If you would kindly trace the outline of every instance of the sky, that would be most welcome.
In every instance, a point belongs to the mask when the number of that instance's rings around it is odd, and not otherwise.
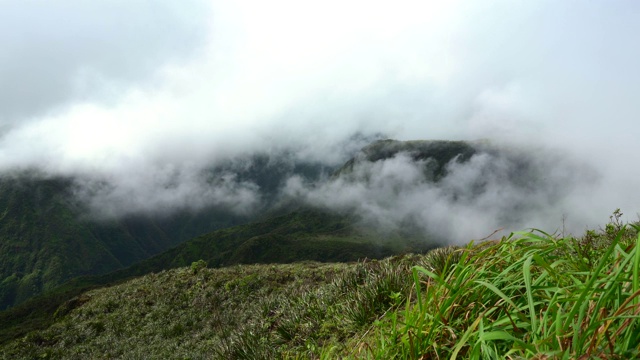
[[[86,184],[82,193],[102,193],[95,201],[127,202],[136,199],[132,210],[209,201],[237,205],[239,209],[255,206],[255,185],[234,180],[234,174],[224,174],[221,187],[203,193],[206,182],[197,175],[201,170],[228,159],[256,152],[292,151],[301,159],[339,166],[362,143],[344,146],[355,135],[401,139],[489,140],[531,149],[532,153],[551,151],[597,172],[598,183],[583,189],[578,176],[573,193],[554,206],[553,217],[568,213],[578,227],[603,223],[615,208],[621,208],[633,220],[640,211],[640,195],[635,182],[640,174],[634,155],[638,154],[640,74],[637,64],[640,48],[635,39],[640,32],[640,4],[634,1],[412,1],[275,1],[133,0],[57,0],[0,0],[0,172],[34,167],[49,174],[81,176],[87,184],[107,181],[110,189],[94,191]]]

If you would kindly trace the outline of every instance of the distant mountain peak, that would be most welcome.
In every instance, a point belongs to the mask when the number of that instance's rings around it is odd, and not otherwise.
[[[442,174],[446,165],[455,158],[462,162],[466,161],[478,151],[477,147],[472,142],[462,141],[438,140],[419,140],[403,141],[391,139],[385,139],[376,141],[366,146],[352,158],[345,163],[341,168],[334,173],[334,177],[351,173],[356,165],[365,162],[377,162],[383,160],[391,159],[401,153],[407,153],[414,161],[432,159],[435,166],[436,174]]]

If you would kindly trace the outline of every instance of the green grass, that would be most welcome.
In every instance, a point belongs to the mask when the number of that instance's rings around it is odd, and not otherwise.
[[[356,334],[385,312],[389,307],[402,301],[401,295],[409,291],[412,282],[405,275],[418,257],[398,257],[380,261],[370,261],[353,264],[325,264],[307,262],[285,265],[246,265],[215,269],[204,268],[201,262],[192,266],[145,276],[114,287],[91,291],[72,300],[58,311],[56,322],[46,330],[35,331],[0,348],[0,353],[6,358],[191,358],[251,359],[282,357],[315,357],[330,343],[342,352],[345,341]],[[358,301],[349,301],[353,295]]]
[[[354,219],[320,211],[307,209],[268,219],[213,232],[185,242],[163,253],[125,269],[103,275],[76,278],[53,290],[29,300],[0,314],[0,344],[22,336],[31,331],[48,328],[54,321],[52,315],[66,302],[88,290],[122,282],[135,277],[170,269],[188,266],[199,260],[203,260],[212,268],[237,264],[272,263],[287,263],[306,260],[328,262],[341,262],[380,258],[402,253],[423,251],[432,245],[420,238],[389,234],[385,237],[357,226]]]
[[[290,264],[238,265],[213,269],[200,260],[188,266],[147,275],[111,287],[91,290],[68,301],[58,308],[54,321],[48,328],[34,331],[0,346],[0,358],[14,359],[29,358],[79,359],[83,358],[252,359],[332,359],[336,358],[383,359],[624,359],[640,357],[640,261],[638,227],[622,225],[615,213],[612,222],[600,231],[590,231],[580,238],[555,236],[538,231],[516,233],[498,240],[433,250],[425,255],[407,255],[347,264],[304,262]]]
[[[352,356],[379,359],[463,358],[468,359],[522,358],[549,359],[633,358],[640,355],[640,308],[638,300],[638,263],[639,259],[637,227],[620,227],[617,232],[593,233],[604,247],[584,243],[584,239],[559,238],[538,231],[518,233],[494,243],[470,245],[460,251],[457,262],[438,273],[421,265],[413,267],[415,301],[408,301],[404,308],[393,311],[375,330],[375,335],[366,341],[365,351]],[[589,258],[582,256],[585,246],[598,249],[591,252]]]

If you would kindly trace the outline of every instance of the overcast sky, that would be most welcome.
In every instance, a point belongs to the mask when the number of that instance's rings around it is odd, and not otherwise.
[[[640,4],[636,1],[409,1],[313,1],[285,0],[259,1],[141,0],[0,0],[0,170],[33,166],[55,174],[92,173],[139,184],[168,172],[202,168],[227,157],[259,150],[296,149],[302,157],[332,163],[343,161],[345,155],[335,149],[354,133],[379,134],[398,139],[487,139],[523,144],[542,144],[576,155],[598,169],[605,177],[599,190],[588,194],[599,218],[618,207],[631,214],[640,212],[637,159],[640,130],[640,44]]]

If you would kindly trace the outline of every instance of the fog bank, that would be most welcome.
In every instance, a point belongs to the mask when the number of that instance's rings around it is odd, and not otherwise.
[[[481,4],[463,1],[327,1],[316,4],[277,0],[266,3],[244,0],[234,2],[187,0],[178,6],[165,2],[107,0],[97,3],[66,0],[54,2],[0,2],[0,40],[5,49],[0,57],[0,172],[34,168],[49,175],[77,177],[79,198],[111,216],[162,209],[200,208],[214,203],[242,214],[261,209],[266,200],[262,186],[224,164],[262,154],[285,159],[287,164],[308,163],[327,169],[339,167],[368,142],[379,138],[471,140],[483,139],[526,153],[537,172],[549,175],[529,188],[501,182],[513,163],[496,155],[477,156],[465,166],[451,165],[450,174],[436,187],[427,184],[417,165],[400,156],[357,169],[371,179],[361,184],[337,180],[311,186],[292,169],[282,184],[282,193],[297,194],[308,201],[338,208],[353,207],[367,216],[388,220],[390,226],[409,219],[458,237],[480,236],[502,226],[535,226],[554,231],[563,217],[577,230],[602,224],[614,209],[621,208],[631,221],[640,210],[640,194],[634,181],[640,174],[632,158],[638,152],[640,71],[635,63],[640,54],[632,36],[640,32],[640,4],[616,0],[604,2],[496,1]],[[485,192],[471,199],[468,193],[480,185]]]

